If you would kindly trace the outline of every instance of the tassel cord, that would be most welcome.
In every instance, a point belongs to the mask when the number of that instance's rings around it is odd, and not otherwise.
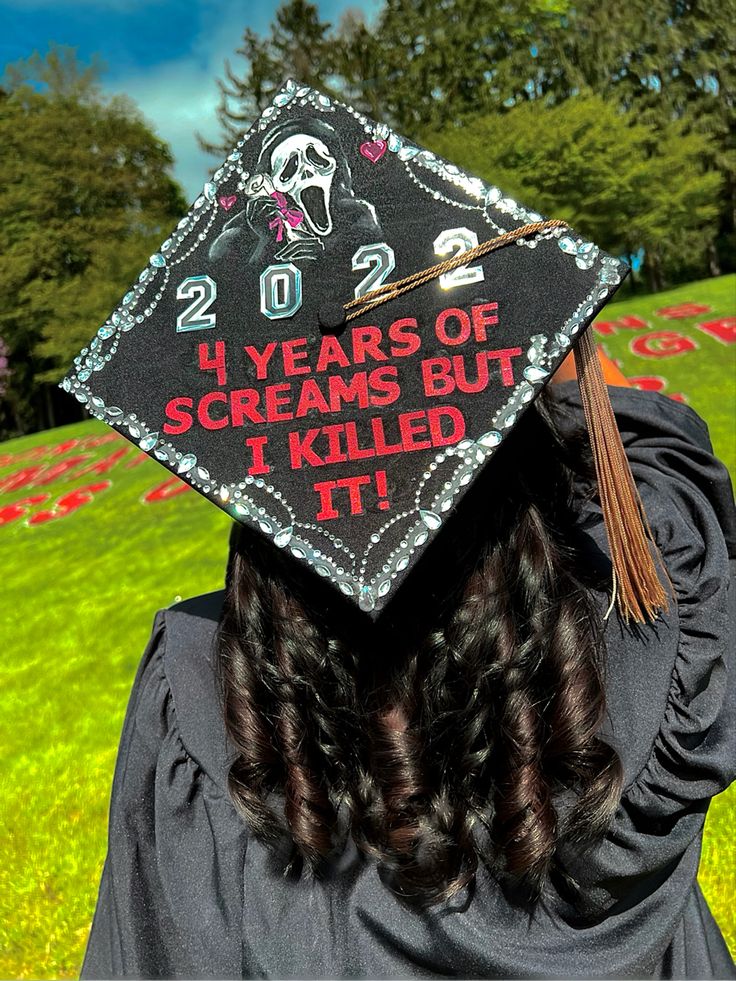
[[[344,310],[349,312],[346,318],[347,321],[363,316],[373,309],[410,291],[417,287],[454,269],[464,266],[489,253],[525,237],[529,237],[542,232],[569,227],[565,221],[557,219],[550,219],[525,225],[488,240],[447,260],[409,275],[395,282],[384,284],[355,299],[344,304]]]
[[[659,552],[626,456],[591,333],[590,328],[580,338],[575,351],[575,357],[581,396],[592,448],[603,517],[613,565],[614,593],[620,613],[627,622],[630,618],[640,623],[653,618],[659,610],[668,610],[668,598],[655,566],[655,557],[659,562],[672,596],[672,584]]]

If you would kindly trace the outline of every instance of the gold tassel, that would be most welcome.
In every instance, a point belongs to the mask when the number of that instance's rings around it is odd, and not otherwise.
[[[654,618],[657,612],[668,609],[667,594],[659,578],[652,553],[661,563],[661,556],[657,547],[629,466],[611,404],[590,328],[583,333],[575,349],[576,370],[594,459],[600,500],[613,567],[616,602],[623,619],[641,623]]]

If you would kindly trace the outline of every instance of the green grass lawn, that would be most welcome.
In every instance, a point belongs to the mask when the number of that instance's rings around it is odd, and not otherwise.
[[[4,978],[59,978],[78,977],[105,853],[107,811],[115,755],[130,686],[156,610],[184,597],[220,587],[223,582],[229,518],[192,491],[149,503],[141,498],[170,477],[166,471],[119,437],[103,446],[71,448],[62,456],[0,462],[0,481],[25,466],[62,461],[78,453],[90,453],[77,469],[122,449],[126,452],[109,472],[76,477],[63,473],[44,486],[0,492],[0,562],[5,570],[2,611],[4,648],[0,668],[0,833],[5,852],[0,871],[0,974]],[[599,336],[611,355],[620,359],[628,375],[666,377],[668,393],[680,392],[708,422],[716,450],[736,474],[736,439],[733,420],[736,403],[736,345],[727,347],[695,328],[699,321],[736,314],[736,276],[693,284],[658,296],[629,299],[605,308],[606,322],[636,315],[650,325]],[[733,911],[736,828],[736,786],[714,800],[709,814],[701,870],[702,886],[730,945],[736,952],[736,918]],[[74,512],[36,526],[1,509],[32,495],[49,494],[48,500],[31,503],[26,514],[33,516],[76,488],[107,480],[112,484]],[[107,435],[110,429],[92,420],[3,444],[0,454],[20,455],[42,445],[51,448],[68,439]],[[630,341],[665,329],[695,341],[699,348],[661,359],[643,359],[629,349]],[[712,308],[707,314],[673,321],[655,315],[656,309],[695,300]]]
[[[597,332],[597,338],[608,354],[620,361],[624,373],[629,377],[655,376],[664,380],[663,394],[680,394],[707,422],[715,450],[729,468],[732,475],[736,473],[736,343],[727,344],[696,326],[700,323],[711,323],[723,318],[736,316],[736,274],[686,285],[664,293],[626,299],[606,306],[596,322],[614,323],[613,333]],[[680,306],[685,303],[696,303],[711,309],[696,316],[669,318],[659,315],[655,311]],[[628,318],[636,318],[649,324],[644,328],[617,326]],[[646,355],[658,348],[665,348],[664,356]],[[682,337],[660,337],[664,333]],[[626,282],[620,291],[628,292]]]

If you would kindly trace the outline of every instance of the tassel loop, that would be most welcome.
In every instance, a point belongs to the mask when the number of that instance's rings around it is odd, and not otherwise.
[[[602,512],[613,565],[614,597],[623,619],[642,623],[669,607],[667,593],[658,575],[655,563],[656,557],[667,575],[625,453],[592,336],[592,329],[584,331],[575,349],[576,369],[594,460]],[[667,579],[671,591],[671,582]]]

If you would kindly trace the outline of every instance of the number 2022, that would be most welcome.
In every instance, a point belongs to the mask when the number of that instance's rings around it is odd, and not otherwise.
[[[270,320],[292,317],[302,306],[302,273],[292,262],[269,265],[260,276],[260,310]],[[177,299],[188,299],[192,301],[177,317],[176,330],[180,332],[212,328],[216,325],[216,313],[208,311],[217,296],[217,284],[208,275],[190,276],[177,287]],[[352,271],[369,270],[355,288],[354,295],[356,299],[381,286],[396,267],[394,250],[385,242],[362,245],[351,258]],[[443,230],[434,241],[434,254],[441,258],[454,257],[478,245],[478,235],[469,228],[462,227]],[[480,265],[458,267],[440,276],[440,286],[444,289],[483,281],[484,273]]]

